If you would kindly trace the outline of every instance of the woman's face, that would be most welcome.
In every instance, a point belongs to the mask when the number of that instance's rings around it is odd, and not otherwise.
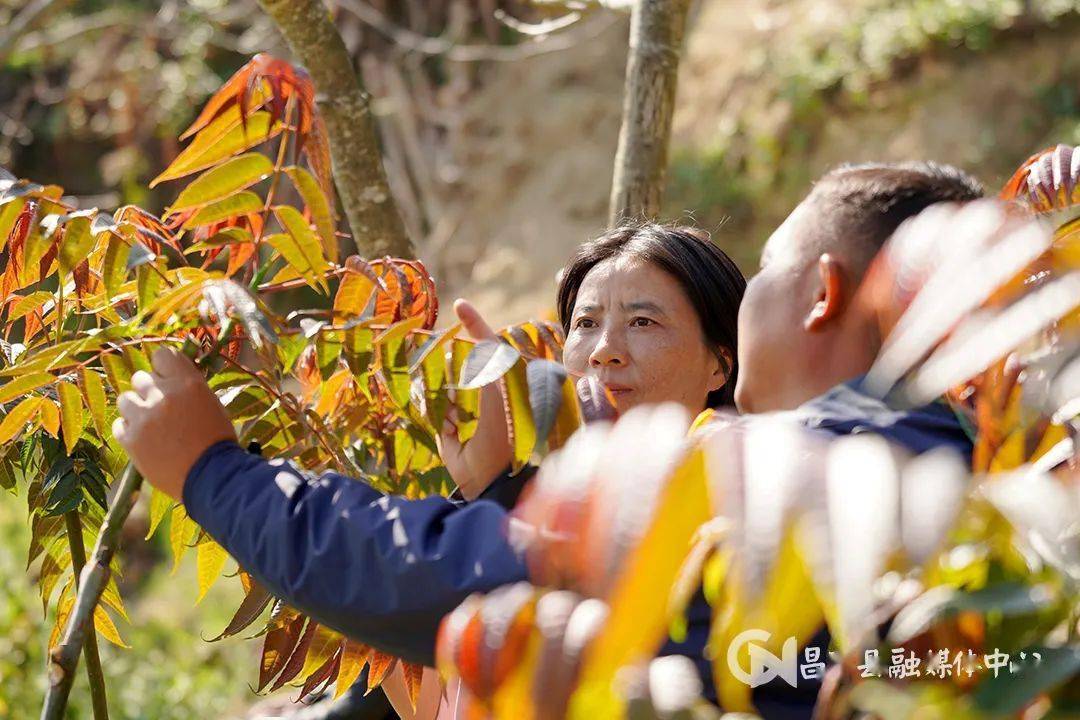
[[[707,346],[697,313],[676,279],[655,265],[632,257],[618,256],[597,264],[585,277],[579,289],[564,349],[563,362],[570,372],[594,376],[612,391],[620,413],[640,404],[678,402],[695,414],[705,408],[708,393],[724,386],[727,373],[716,354]]]

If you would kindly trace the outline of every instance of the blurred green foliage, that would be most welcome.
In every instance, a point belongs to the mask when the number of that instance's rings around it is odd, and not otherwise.
[[[170,576],[165,548],[158,548],[158,559],[136,589],[121,588],[133,622],[119,626],[125,641],[135,649],[124,650],[99,641],[112,718],[121,719],[183,720],[226,717],[237,713],[256,699],[249,688],[257,661],[258,645],[235,639],[214,643],[203,642],[202,637],[212,637],[225,626],[242,596],[237,581],[218,583],[198,606],[194,606],[196,589],[194,561],[183,564],[175,576]],[[26,572],[24,552],[29,542],[25,498],[2,493],[0,497],[0,587],[4,588],[0,608],[0,718],[19,720],[38,718],[45,687],[45,649],[53,618],[46,622],[33,577]],[[84,670],[80,667],[67,717],[73,720],[85,720],[92,717]]]

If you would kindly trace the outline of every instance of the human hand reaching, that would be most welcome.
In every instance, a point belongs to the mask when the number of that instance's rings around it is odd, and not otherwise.
[[[478,425],[474,435],[463,445],[458,439],[456,427],[451,418],[447,420],[437,440],[440,455],[449,473],[465,498],[471,501],[479,496],[498,475],[509,466],[512,457],[505,417],[502,393],[497,383],[481,388]],[[469,337],[475,341],[498,340],[497,336],[473,305],[466,300],[460,299],[454,303],[454,311]]]
[[[237,440],[235,430],[219,400],[190,359],[173,348],[161,348],[152,355],[153,372],[137,371],[131,377],[132,389],[121,394],[118,400],[119,418],[113,423],[113,433],[142,476],[155,487],[178,500],[182,499],[183,487],[190,470],[206,449],[222,440]]]

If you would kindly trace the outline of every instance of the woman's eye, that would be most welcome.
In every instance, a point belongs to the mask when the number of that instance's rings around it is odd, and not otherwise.
[[[584,329],[590,329],[595,327],[595,322],[590,318],[579,318],[575,324],[575,328]]]
[[[631,322],[631,327],[643,327],[653,325],[654,321],[648,318],[642,317],[636,317]]]

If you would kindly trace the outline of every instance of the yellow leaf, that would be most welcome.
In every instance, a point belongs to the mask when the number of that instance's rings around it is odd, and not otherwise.
[[[18,217],[21,214],[27,198],[21,197],[7,201],[0,205],[0,250],[3,250],[7,242],[10,233]]]
[[[254,193],[249,191],[243,191],[204,206],[182,225],[183,230],[210,224],[245,214],[261,211],[264,205],[263,201]]]
[[[351,640],[347,640],[344,647],[335,686],[334,700],[339,697],[355,683],[367,661],[370,650],[367,646]]]
[[[204,205],[226,198],[268,177],[273,171],[273,163],[266,156],[259,153],[248,153],[231,159],[207,171],[193,181],[182,191],[168,211],[170,215],[180,210]]]
[[[64,236],[59,248],[58,255],[59,268],[62,280],[78,265],[88,256],[94,245],[96,239],[91,233],[91,221],[89,217],[83,216],[77,216],[69,219],[66,224]]]
[[[338,650],[344,639],[342,635],[320,624],[316,629],[308,649],[303,668],[297,677],[303,680],[322,667],[327,660]]]
[[[82,432],[84,421],[82,398],[78,388],[70,382],[63,381],[57,384],[57,389],[60,402],[61,424],[63,431],[63,436],[66,452],[70,455]]]
[[[177,504],[173,509],[171,517],[169,540],[174,562],[171,573],[175,573],[183,556],[186,552],[194,534],[198,532],[198,526],[189,518],[183,505]]]
[[[226,110],[197,134],[191,143],[174,160],[167,169],[150,183],[151,188],[162,182],[182,177],[207,168],[237,153],[259,144],[281,132],[283,126],[279,121],[271,125],[269,112],[258,111],[249,115],[245,124],[241,124],[239,107],[233,106]]]
[[[36,389],[52,382],[55,380],[54,376],[48,373],[42,372],[35,372],[23,376],[9,382],[0,387],[0,404],[6,403]]]
[[[325,255],[333,262],[338,262],[338,248],[331,202],[331,198],[327,198],[313,176],[303,168],[296,166],[290,166],[283,169],[289,176],[302,198],[321,239]]]
[[[8,313],[8,322],[11,323],[40,308],[47,302],[53,299],[53,293],[45,291],[37,291],[25,296],[20,297],[12,304]]]
[[[94,624],[95,628],[100,635],[110,642],[122,648],[130,648],[122,639],[115,625],[103,607],[99,605],[94,608]]]
[[[59,436],[61,418],[60,417],[60,408],[55,402],[47,398],[43,398],[39,406],[39,422],[42,428],[50,435],[55,438]]]
[[[33,396],[24,399],[15,406],[0,422],[0,445],[7,443],[17,436],[31,419],[38,417],[38,409],[45,398],[38,396]]]
[[[513,454],[513,468],[516,472],[528,461],[536,444],[536,429],[529,399],[529,392],[525,358],[519,358],[515,364],[501,379],[500,384]]]
[[[151,496],[149,516],[149,528],[145,539],[151,538],[167,513],[173,508],[174,502],[172,498],[159,490],[153,489]]]
[[[197,571],[199,591],[196,603],[200,602],[219,577],[229,554],[218,544],[210,539],[197,545]]]
[[[335,296],[333,308],[335,315],[346,318],[360,316],[369,302],[376,284],[368,277],[362,273],[348,270],[342,277]]]
[[[667,610],[669,596],[697,528],[711,518],[703,451],[699,448],[693,450],[682,461],[663,490],[648,529],[627,560],[608,599],[609,613],[603,629],[586,652],[577,689],[571,699],[569,716],[577,718],[594,717],[617,702],[612,683],[619,668],[650,658],[663,642],[669,621]]]
[[[117,395],[129,389],[132,370],[124,358],[113,353],[101,355],[100,360],[110,384]]]
[[[305,277],[318,278],[320,285],[326,290],[325,281],[322,277],[328,266],[321,242],[309,224],[297,210],[289,206],[275,206],[273,212],[286,233],[266,238],[288,263],[301,272]]]
[[[105,388],[100,374],[84,366],[80,368],[79,377],[81,388],[95,428],[100,437],[106,437],[107,432],[105,416],[106,398]]]

